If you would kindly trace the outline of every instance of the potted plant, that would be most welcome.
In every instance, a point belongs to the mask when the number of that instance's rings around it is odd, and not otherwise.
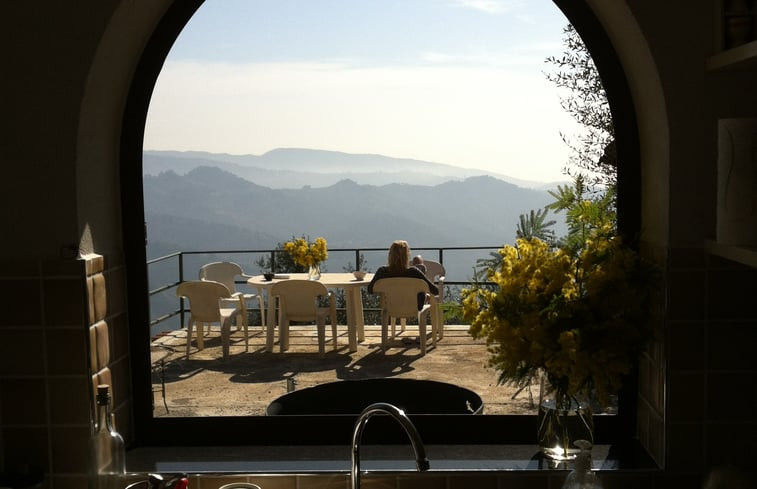
[[[300,237],[288,242],[284,243],[284,250],[288,252],[295,264],[308,268],[308,278],[311,280],[318,280],[321,274],[320,269],[320,263],[328,258],[327,242],[325,238],[321,237],[317,237],[314,242],[310,243],[305,237]]]
[[[541,378],[550,388],[550,405],[540,405],[540,444],[544,453],[553,458],[572,458],[578,450],[572,444],[576,435],[570,432],[569,424],[574,423],[583,430],[581,437],[593,442],[590,401],[606,406],[620,388],[624,378],[632,369],[649,336],[650,297],[656,274],[653,265],[624,243],[614,230],[611,195],[592,200],[583,198],[581,185],[578,180],[574,188],[562,187],[554,194],[557,200],[553,207],[565,210],[570,232],[565,239],[551,243],[535,237],[524,236],[499,250],[499,260],[491,261],[486,269],[486,283],[476,283],[462,291],[463,318],[470,322],[470,334],[476,338],[486,338],[490,353],[489,364],[500,372],[499,382],[522,388]]]

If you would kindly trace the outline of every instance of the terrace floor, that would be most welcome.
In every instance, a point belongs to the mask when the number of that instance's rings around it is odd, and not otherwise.
[[[484,340],[474,340],[468,333],[468,325],[445,325],[443,339],[433,348],[429,345],[426,356],[421,356],[417,342],[417,326],[409,325],[404,333],[399,332],[385,353],[380,347],[381,325],[365,325],[366,338],[354,353],[348,353],[346,326],[338,326],[338,350],[333,350],[330,341],[330,328],[327,324],[327,347],[325,356],[319,358],[314,326],[290,327],[290,350],[279,353],[277,342],[274,352],[265,352],[265,334],[259,326],[250,328],[250,351],[245,352],[243,332],[232,330],[230,358],[222,361],[220,335],[217,326],[205,336],[205,348],[199,352],[193,342],[189,358],[185,358],[186,339],[185,330],[171,331],[154,340],[152,345],[161,345],[173,352],[164,361],[165,400],[168,410],[164,407],[161,392],[161,375],[159,364],[154,365],[153,381],[156,416],[229,416],[264,415],[269,402],[286,393],[287,378],[294,378],[298,389],[332,381],[390,377],[421,378],[456,384],[476,392],[483,400],[485,414],[513,414],[536,413],[529,395],[538,396],[538,386],[518,392],[515,388],[498,385],[496,371],[486,365],[488,356]]]

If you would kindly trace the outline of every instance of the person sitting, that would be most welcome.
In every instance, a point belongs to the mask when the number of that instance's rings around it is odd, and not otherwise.
[[[416,255],[412,260],[411,264],[425,274],[426,274],[427,270],[426,265],[425,267],[424,261],[421,255]]]
[[[407,241],[401,240],[396,240],[391,245],[388,254],[388,264],[378,268],[368,286],[368,292],[373,294],[373,287],[375,283],[382,278],[397,277],[405,277],[422,279],[427,283],[431,294],[438,295],[438,287],[426,277],[425,273],[415,266],[407,266],[410,262],[410,249]],[[426,301],[426,295],[422,293],[418,294],[418,310],[422,309]]]

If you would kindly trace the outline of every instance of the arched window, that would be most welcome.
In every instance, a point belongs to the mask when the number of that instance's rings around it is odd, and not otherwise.
[[[193,14],[202,5],[202,0],[181,0],[173,3],[164,16],[146,47],[133,81],[124,114],[121,150],[121,178],[123,207],[124,245],[127,263],[129,310],[131,329],[135,431],[139,444],[246,444],[253,439],[260,444],[347,444],[355,416],[319,416],[175,418],[155,418],[152,414],[152,396],[149,354],[149,328],[133,326],[149,324],[148,288],[146,264],[141,167],[145,122],[153,87],[172,44]],[[634,236],[639,230],[639,158],[637,128],[629,91],[619,62],[606,35],[586,3],[567,0],[554,0],[581,34],[594,58],[604,82],[616,124],[616,140],[621,166],[618,171],[618,211],[620,232]],[[415,421],[426,442],[434,444],[491,443],[534,443],[536,416],[517,416],[419,415]],[[597,418],[597,443],[630,439],[635,423],[635,385],[627,385],[622,397],[619,416]],[[387,433],[387,438],[379,441],[390,441],[395,434]]]

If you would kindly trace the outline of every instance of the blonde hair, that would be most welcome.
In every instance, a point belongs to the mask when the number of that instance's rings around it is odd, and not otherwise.
[[[410,249],[407,241],[401,240],[396,240],[391,245],[388,254],[388,268],[393,272],[400,273],[406,270],[407,268],[410,256]]]

